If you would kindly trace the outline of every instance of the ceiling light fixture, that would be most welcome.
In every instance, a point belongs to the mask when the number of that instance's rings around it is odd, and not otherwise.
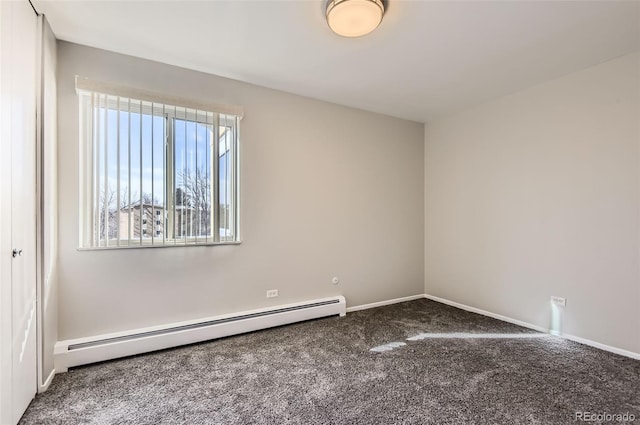
[[[374,30],[381,23],[384,13],[384,5],[382,0],[330,0],[327,5],[326,13],[326,17],[329,27],[337,34],[346,37],[357,37],[365,35]]]

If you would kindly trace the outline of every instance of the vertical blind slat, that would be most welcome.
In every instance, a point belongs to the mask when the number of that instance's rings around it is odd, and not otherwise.
[[[108,247],[109,243],[109,217],[110,213],[109,198],[110,198],[108,180],[108,108],[107,110],[108,99],[106,95],[104,95],[103,99],[104,111],[103,109],[104,119],[104,126],[103,124],[104,132],[104,191],[103,226],[105,247]]]
[[[155,203],[154,182],[155,178],[154,171],[154,158],[155,133],[154,131],[155,127],[154,116],[154,105],[155,104],[151,103],[151,147],[150,151],[151,155],[151,222],[151,240],[152,246],[155,242],[156,226],[156,218]]]
[[[228,239],[229,225],[229,205],[230,195],[229,191],[230,185],[229,179],[227,178],[229,174],[230,164],[229,135],[231,132],[228,125],[228,117],[229,116],[225,115],[225,123],[227,130],[225,133],[225,163],[226,161],[225,170],[225,241],[229,240]]]
[[[99,131],[98,108],[96,108],[96,98],[95,93],[92,93],[91,102],[93,129],[92,127],[93,145],[93,150],[92,154],[93,160],[93,183],[92,187],[93,191],[92,197],[93,205],[93,221],[91,229],[92,229],[92,241],[93,245],[99,245],[99,208],[98,185],[99,183],[98,178],[98,162],[99,146],[98,141]]]
[[[238,155],[237,148],[237,143],[231,143],[231,150],[233,151],[232,162],[232,172],[228,176],[232,186],[231,195],[232,196],[233,214],[229,213],[232,221],[231,236],[232,239],[235,239],[237,231],[237,221],[236,210],[235,206],[237,205],[237,182],[235,177],[237,173],[237,163],[238,165],[237,156]],[[233,121],[233,133],[232,140],[237,140],[238,135],[237,132],[238,131],[237,118],[232,117]]]
[[[193,196],[195,204],[195,216],[194,235],[195,243],[197,244],[199,240],[200,228],[199,229],[200,219],[200,202],[198,188],[198,145],[199,137],[198,110],[195,110],[195,121],[194,126],[195,130],[194,145],[194,170],[191,172],[193,176],[192,180],[193,192]]]
[[[220,241],[220,198],[219,194],[220,186],[220,167],[219,154],[220,132],[220,114],[215,114],[214,128],[214,135],[212,143],[213,148],[212,151],[213,173],[214,177],[213,182],[213,213],[214,217],[213,222],[213,235],[215,243]]]
[[[188,221],[188,216],[190,212],[187,208],[187,201],[186,197],[187,193],[186,181],[185,183],[187,164],[186,150],[187,142],[187,111],[185,107],[184,112],[184,137],[183,142],[184,150],[182,154],[183,161],[182,180],[183,187],[182,198],[183,196],[182,205],[182,214],[184,218],[184,226],[182,232],[185,245],[187,242],[187,237],[188,229],[187,225]]]
[[[128,153],[128,181],[127,185],[128,189],[127,214],[128,245],[131,245],[132,234],[133,232],[132,226],[133,220],[132,206],[131,191],[131,186],[132,182],[131,175],[131,157],[132,153],[131,144],[131,99],[127,99],[127,113],[128,117],[127,121],[128,129],[127,133]]]
[[[241,156],[239,140],[241,136],[240,133],[240,119],[236,115],[235,120],[235,132],[234,147],[236,155],[235,161],[236,169],[233,179],[235,185],[234,194],[236,197],[234,205],[234,211],[235,225],[233,237],[235,241],[240,239],[240,206],[241,202],[240,195],[240,156]]]
[[[162,126],[163,124],[162,143],[163,169],[165,174],[165,178],[163,180],[163,186],[162,190],[163,196],[162,225],[162,242],[164,246],[166,243],[167,221],[168,197],[166,183],[165,183],[168,177],[166,173],[167,167],[166,155],[167,143],[166,135],[167,133],[167,126],[165,105],[163,103],[162,108]]]
[[[178,229],[178,219],[176,206],[178,199],[178,194],[177,189],[178,185],[176,173],[177,166],[176,157],[176,145],[175,134],[176,130],[177,108],[174,108],[174,117],[171,121],[171,128],[172,134],[167,137],[172,137],[171,149],[172,155],[172,162],[171,175],[173,186],[172,195],[174,200],[173,205],[173,225],[172,227],[174,244],[177,244],[179,234]]]
[[[210,182],[211,182],[211,144],[212,134],[211,130],[212,126],[212,118],[213,118],[211,113],[207,113],[207,123],[206,132],[207,138],[206,143],[208,150],[206,157],[206,164],[205,168],[207,173],[207,180],[209,184],[206,191],[206,203],[208,207],[208,225],[209,227],[206,233],[206,239],[205,243],[209,243],[210,236],[213,229],[212,225],[212,214],[211,191],[212,186]]]
[[[120,163],[121,159],[120,154],[120,97],[117,97],[116,118],[117,126],[116,133],[117,137],[116,141],[117,173],[117,177],[116,202],[116,242],[117,246],[120,246],[120,241],[121,237],[120,232],[120,222],[121,214],[120,216],[121,202],[120,198],[121,182],[121,174]]]
[[[176,153],[175,142],[171,144],[171,171],[170,175],[172,180],[172,195],[173,201],[172,205],[173,209],[173,214],[171,218],[173,241],[176,245],[178,237],[176,215],[177,191],[175,188],[177,187],[177,182],[175,173],[176,167]],[[176,109],[174,106],[174,118],[170,120],[170,125],[171,135],[175,134],[175,123]]]
[[[142,120],[143,112],[143,108],[142,101],[140,101],[139,116],[139,143],[140,147],[139,162],[139,171],[140,179],[139,186],[140,190],[139,195],[139,207],[140,211],[139,218],[139,241],[142,246],[143,230],[143,221],[146,216],[146,212],[144,208],[143,201],[143,169],[142,165],[143,151],[143,140],[142,136],[143,118]]]
[[[102,138],[102,128],[103,124],[101,112],[102,110],[101,96],[98,94],[96,97],[96,119],[97,123],[96,136],[96,154],[95,158],[96,162],[95,164],[96,172],[96,191],[95,195],[96,199],[96,240],[97,246],[101,246],[102,238],[101,239],[102,232],[100,216],[101,212],[101,192],[102,188],[101,181],[101,175],[100,173],[102,161],[102,146],[101,142]]]

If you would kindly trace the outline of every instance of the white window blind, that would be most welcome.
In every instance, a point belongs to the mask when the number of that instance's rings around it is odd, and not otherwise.
[[[77,80],[81,115],[80,154],[80,245],[84,248],[108,248],[233,243],[239,241],[239,123],[242,113],[238,107],[219,107],[229,113],[212,110],[217,105],[205,105],[174,98],[174,104],[162,100],[162,96],[103,84],[88,84],[87,80]],[[138,94],[137,99],[124,94]]]

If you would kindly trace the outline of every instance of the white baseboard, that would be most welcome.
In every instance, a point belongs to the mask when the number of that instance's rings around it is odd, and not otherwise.
[[[38,389],[37,391],[38,393],[42,393],[46,391],[49,387],[53,379],[56,372],[54,368],[47,378],[44,383],[38,385]]]
[[[363,310],[384,306],[390,305],[402,302],[411,301],[426,298],[425,294],[419,294],[417,295],[409,296],[405,297],[392,299],[378,302],[349,307],[346,310],[347,313]]]
[[[568,334],[550,330],[550,329],[501,315],[446,299],[426,294],[425,293],[424,297],[431,300],[445,304],[471,312],[486,316],[541,332],[546,333],[579,343],[634,359],[640,360],[640,353],[636,353],[631,351],[611,346],[587,339]]]
[[[549,333],[549,329],[526,322],[480,309],[446,299],[426,294],[425,293],[425,298],[448,305],[468,311],[496,319],[541,332],[545,333]]]
[[[559,337],[579,343],[610,352],[634,359],[640,360],[640,353],[636,353],[631,351],[611,346],[594,341],[572,335],[568,334],[560,333],[555,331],[551,331],[550,333]]]

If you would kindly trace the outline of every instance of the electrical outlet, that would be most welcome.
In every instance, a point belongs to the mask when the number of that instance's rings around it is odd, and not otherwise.
[[[267,290],[266,295],[267,298],[271,298],[278,297],[278,290],[276,289],[272,290]]]
[[[557,296],[551,296],[551,303],[559,306],[564,307],[566,306],[566,298]]]

